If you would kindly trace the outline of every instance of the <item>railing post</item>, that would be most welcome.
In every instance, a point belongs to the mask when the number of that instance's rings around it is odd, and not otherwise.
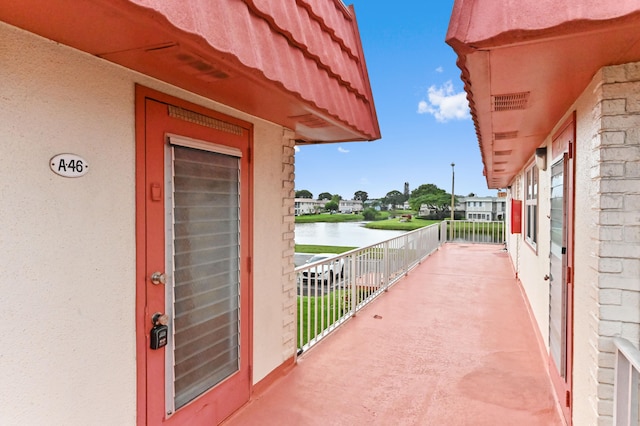
[[[406,275],[408,272],[408,258],[409,242],[407,234],[404,235],[403,244],[402,256],[403,258],[403,275]]]
[[[356,254],[354,254],[351,259],[350,266],[351,296],[352,315],[354,318],[356,314],[357,302],[357,287],[356,283],[357,277],[356,272]]]
[[[617,426],[637,426],[639,417],[638,388],[638,369],[640,366],[640,353],[628,340],[618,337],[613,339],[616,347],[615,358],[615,367],[613,405],[613,424]]]
[[[383,284],[386,292],[387,291],[390,279],[390,263],[389,248],[390,242],[388,241],[383,244]]]
[[[613,415],[614,419],[614,425],[618,426],[631,425],[630,418],[630,390],[631,381],[630,370],[632,368],[630,363],[617,348],[616,352],[615,375],[616,375],[614,385],[614,411]]]
[[[442,232],[441,239],[442,243],[448,242],[448,236],[447,232],[448,232],[447,222],[443,220],[442,225]]]

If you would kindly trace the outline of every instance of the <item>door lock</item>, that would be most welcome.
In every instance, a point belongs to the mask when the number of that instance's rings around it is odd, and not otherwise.
[[[150,278],[152,283],[155,285],[164,284],[166,283],[166,274],[157,271],[152,274]]]
[[[152,316],[153,327],[150,332],[150,348],[154,350],[159,349],[167,345],[168,337],[168,326],[167,326],[169,319],[168,315],[157,312]]]

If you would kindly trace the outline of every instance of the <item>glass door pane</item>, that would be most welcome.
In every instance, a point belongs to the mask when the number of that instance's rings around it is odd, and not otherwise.
[[[238,371],[240,366],[239,310],[240,284],[239,257],[240,251],[239,240],[239,157],[180,146],[171,146],[172,192],[170,196],[171,207],[166,210],[173,216],[166,221],[171,225],[173,237],[167,251],[169,271],[173,269],[173,286],[167,299],[173,302],[173,360],[169,360],[168,371],[173,377],[174,410],[179,408]]]

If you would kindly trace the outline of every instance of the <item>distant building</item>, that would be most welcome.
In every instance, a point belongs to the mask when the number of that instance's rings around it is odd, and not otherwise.
[[[331,200],[317,200],[306,198],[295,198],[294,204],[295,210],[295,215],[314,214],[323,212],[325,209],[325,204]],[[363,211],[363,202],[359,200],[340,200],[338,211],[341,213],[358,213]]]
[[[308,198],[295,198],[294,205],[295,215],[313,214],[321,212],[324,210],[324,207],[328,200],[316,200]]]
[[[363,211],[363,202],[360,200],[341,200],[339,204],[339,213],[358,213]]]
[[[480,221],[499,221],[504,220],[505,214],[506,199],[502,197],[459,197],[456,206],[456,211],[463,211],[464,213],[465,220]]]
[[[479,221],[502,221],[505,217],[505,213],[506,199],[501,197],[479,197],[473,196],[471,197],[457,197],[455,206],[456,218],[464,217],[464,220]],[[427,205],[423,204],[419,210],[418,216],[428,216],[436,211],[430,209]],[[450,217],[450,213],[447,208],[447,217]]]

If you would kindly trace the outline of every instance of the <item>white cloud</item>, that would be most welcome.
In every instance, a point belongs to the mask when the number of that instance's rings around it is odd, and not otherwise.
[[[338,151],[342,153],[349,153],[349,150],[342,148],[343,147],[338,147]]]
[[[439,73],[442,73],[444,70],[442,66],[440,66],[436,68],[435,71]]]
[[[440,122],[446,122],[453,119],[460,120],[469,119],[470,117],[468,102],[464,91],[456,93],[451,81],[448,81],[439,87],[431,86],[428,90],[428,101],[423,100],[419,102],[417,112],[420,114],[430,113]]]
[[[300,147],[298,146],[294,146],[294,151],[296,152],[300,152]]]

